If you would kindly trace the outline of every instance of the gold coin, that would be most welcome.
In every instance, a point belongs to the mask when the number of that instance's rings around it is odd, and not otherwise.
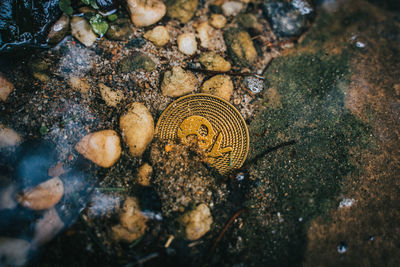
[[[194,94],[179,98],[168,106],[161,115],[157,123],[156,130],[156,135],[159,139],[164,141],[173,140],[179,140],[183,143],[188,143],[191,137],[197,137],[199,148],[204,150],[207,161],[211,166],[216,168],[222,175],[228,174],[229,172],[242,166],[246,159],[249,147],[249,136],[247,127],[243,118],[235,107],[223,99],[212,95],[204,94]]]

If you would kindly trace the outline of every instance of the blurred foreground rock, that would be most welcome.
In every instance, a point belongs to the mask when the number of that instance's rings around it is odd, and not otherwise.
[[[128,145],[130,154],[134,157],[141,156],[148,146],[152,140],[154,135],[154,121],[151,114],[147,108],[143,104],[138,102],[130,103],[126,108],[126,113],[120,117],[120,128],[122,132],[123,139]]]
[[[111,167],[120,157],[121,151],[120,139],[117,133],[113,130],[104,130],[92,133],[91,133],[83,137],[75,147],[76,150],[86,158],[98,165],[105,168]]]
[[[128,197],[125,201],[120,215],[120,223],[112,227],[112,235],[114,240],[119,241],[124,241],[130,243],[138,239],[143,236],[147,228],[146,222],[148,221],[147,217],[146,217],[141,213],[137,198]]]
[[[204,204],[200,204],[193,210],[188,212],[181,217],[180,221],[185,228],[185,232],[187,240],[196,240],[200,238],[207,233],[210,229],[212,222],[213,224],[213,219],[210,210],[208,206]]]

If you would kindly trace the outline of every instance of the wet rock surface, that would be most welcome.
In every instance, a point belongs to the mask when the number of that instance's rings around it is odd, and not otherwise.
[[[0,53],[9,52],[19,49],[21,50],[31,46],[45,46],[47,36],[49,29],[62,13],[58,6],[58,1],[54,0],[33,0],[35,1],[21,0],[16,1],[10,0],[5,0],[0,2]]]
[[[267,1],[263,4],[263,8],[265,15],[271,26],[276,35],[285,37],[290,36],[298,36],[306,29],[308,21],[313,15],[313,9],[311,5],[305,0],[295,0],[290,2],[282,1]]]
[[[112,22],[109,26],[109,28],[106,33],[106,37],[109,39],[118,41],[129,40],[132,35],[133,37],[133,31],[131,27],[129,19],[125,18],[120,18]]]
[[[58,43],[66,36],[70,29],[70,19],[68,15],[63,14],[55,23],[50,29],[48,36],[48,43],[51,44],[56,44]]]

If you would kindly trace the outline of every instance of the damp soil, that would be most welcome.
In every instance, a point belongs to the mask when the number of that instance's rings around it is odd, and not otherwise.
[[[56,144],[54,162],[61,162],[68,172],[60,177],[72,188],[77,187],[76,194],[65,196],[57,209],[68,226],[59,235],[32,255],[29,266],[133,266],[145,258],[147,266],[394,266],[400,265],[399,231],[397,223],[399,215],[399,151],[400,75],[399,63],[400,15],[397,11],[375,1],[354,0],[319,6],[315,23],[295,44],[267,48],[262,41],[254,38],[258,51],[258,61],[249,69],[233,69],[260,73],[265,77],[265,90],[255,95],[245,88],[242,77],[232,77],[235,89],[230,101],[244,117],[248,125],[251,139],[248,160],[241,169],[224,178],[202,162],[195,148],[173,143],[174,150],[167,152],[164,144],[155,139],[141,158],[132,158],[125,146],[118,162],[109,169],[101,169],[84,160],[72,147],[87,133],[103,129],[119,130],[119,118],[126,104],[135,101],[143,102],[156,120],[161,113],[174,99],[163,96],[159,87],[163,72],[175,65],[199,67],[198,58],[183,56],[173,42],[161,49],[142,39],[144,30],[132,28],[133,37],[126,41],[101,40],[88,49],[69,36],[53,49],[37,51],[18,61],[2,57],[1,70],[17,88],[0,107],[0,122],[16,130],[27,140],[45,140]],[[124,199],[129,196],[138,197],[141,208],[163,218],[149,220],[146,235],[131,244],[116,242],[111,237],[111,227],[118,223],[118,213]],[[185,240],[176,219],[181,213],[192,209],[201,202],[210,205],[213,221],[210,232],[196,242]],[[154,71],[137,70],[124,73],[118,64],[135,52],[143,52],[155,62]],[[107,107],[98,89],[99,82],[122,91],[125,96],[124,102],[116,107]],[[144,162],[154,166],[150,187],[143,187],[137,183],[137,170]],[[16,157],[16,150],[1,150],[1,168],[11,173]],[[192,28],[192,21],[182,27],[175,20],[165,20],[173,39],[181,32]],[[77,77],[89,85],[88,93],[73,89],[69,82],[71,76]],[[259,17],[264,26],[263,39],[275,42],[275,38],[266,21]],[[231,217],[244,209],[228,227],[218,243],[217,237]],[[354,199],[350,207],[339,207],[342,199]],[[207,9],[201,9],[195,17],[199,20],[207,15]],[[167,249],[163,246],[171,234],[176,237]],[[208,75],[196,73],[198,80],[203,81]],[[219,41],[215,46],[227,55]],[[30,214],[28,218],[40,218],[41,214]],[[180,202],[184,196],[190,201]]]

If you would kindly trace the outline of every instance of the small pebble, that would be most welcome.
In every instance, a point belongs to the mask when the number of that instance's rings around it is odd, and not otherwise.
[[[214,52],[206,52],[201,55],[199,59],[200,63],[208,70],[215,71],[220,71],[225,72],[230,71],[231,67],[231,64],[221,56],[218,54]]]
[[[140,52],[133,52],[133,53],[126,57],[125,57],[119,62],[118,67],[121,73],[128,73],[133,71],[144,70],[149,72],[154,70],[156,66],[154,62],[149,56],[144,53]]]
[[[4,101],[4,103],[7,99],[9,95],[14,89],[14,85],[1,73],[0,74],[0,100]]]
[[[189,240],[196,240],[200,238],[204,235],[210,230],[213,219],[209,207],[205,204],[200,204],[193,210],[183,215],[180,220],[182,224],[185,228],[186,238]]]
[[[35,187],[27,190],[17,196],[18,203],[24,207],[34,210],[43,210],[51,208],[57,204],[63,196],[64,192],[64,188],[62,180],[58,176],[41,183]]]
[[[3,186],[0,190],[0,210],[3,209],[14,209],[17,204],[17,203],[14,196],[15,196],[16,186],[13,184],[6,186],[5,188],[3,184]],[[5,180],[3,176],[0,175],[1,178],[0,179],[4,181]]]
[[[211,48],[212,42],[211,42],[214,35],[214,29],[207,23],[209,22],[201,22],[196,29],[198,36],[200,40],[200,46],[204,48]]]
[[[346,242],[340,242],[339,246],[337,248],[338,253],[342,254],[346,252],[347,252],[347,246]]]
[[[228,101],[229,101],[233,91],[233,84],[229,76],[225,75],[216,75],[211,78],[203,83],[201,90],[204,93],[211,94],[222,98]]]
[[[52,239],[64,228],[64,224],[55,208],[46,211],[41,218],[37,221],[35,225],[34,236],[32,241],[32,245],[35,246],[43,245]]]
[[[253,44],[253,42],[248,32],[235,28],[230,28],[224,32],[224,39],[228,49],[229,54],[234,63],[240,66],[245,67],[249,67],[253,63],[254,63],[257,58],[257,52]]]
[[[3,266],[23,266],[28,260],[28,254],[31,247],[29,242],[23,239],[19,239],[7,237],[0,237],[0,264]]]
[[[176,97],[184,95],[196,90],[198,85],[196,77],[193,73],[183,70],[181,67],[177,66],[172,68],[172,70],[166,71],[161,85],[161,88],[163,95],[171,97]]]
[[[146,231],[147,227],[146,223],[149,219],[143,215],[139,207],[138,200],[132,197],[128,197],[125,201],[120,216],[120,224],[116,225],[111,228],[113,239],[117,241],[124,241],[130,243],[138,239],[143,236]]]
[[[224,27],[225,27],[226,23],[227,22],[226,17],[221,14],[212,14],[210,18],[210,23],[214,28],[221,29]]]
[[[90,90],[90,86],[86,79],[77,77],[75,76],[70,76],[68,82],[68,83],[71,87],[73,89],[82,93],[83,94],[87,94]]]
[[[0,124],[0,148],[3,148],[17,146],[22,140],[21,136],[16,132],[13,129],[9,128],[2,124]]]
[[[159,21],[166,13],[166,7],[162,0],[127,0],[126,2],[128,11],[130,15],[131,19],[135,26],[140,27],[149,26]]]
[[[132,35],[133,37],[133,29],[132,31],[130,20],[127,18],[119,18],[113,22],[109,24],[109,28],[106,33],[106,37],[111,40],[115,40],[120,41],[129,40]]]
[[[147,31],[144,35],[144,37],[155,45],[161,47],[167,44],[170,38],[170,36],[166,27],[164,26],[157,26],[151,30]]]
[[[70,19],[68,15],[63,14],[50,29],[48,36],[48,43],[51,44],[56,44],[60,42],[66,35],[70,29]]]
[[[339,204],[339,208],[351,207],[355,202],[355,199],[353,198],[343,198]]]
[[[102,83],[98,84],[100,91],[102,99],[105,101],[108,106],[115,107],[124,99],[124,94],[119,90],[113,90],[109,87]]]
[[[139,168],[137,176],[138,182],[140,185],[145,186],[150,186],[150,181],[153,171],[153,170],[152,166],[147,163],[145,163]]]
[[[129,148],[130,153],[133,157],[137,157],[142,155],[145,150],[152,140],[154,135],[154,121],[152,116],[148,109],[141,103],[137,102],[133,102],[126,107],[127,112],[120,117],[120,127],[124,141],[126,142]]]
[[[180,35],[179,35],[177,39],[178,48],[181,53],[188,55],[193,55],[196,53],[197,49],[197,43],[195,34],[191,33],[184,33]]]
[[[245,6],[243,3],[234,1],[227,1],[229,2],[225,2],[222,6],[222,10],[225,16],[235,16],[240,13],[240,12]]]
[[[121,151],[120,139],[116,131],[112,130],[101,130],[103,131],[94,132],[87,135],[82,138],[75,147],[76,150],[86,158],[98,165],[105,168],[111,167],[120,157]]]
[[[245,85],[247,89],[251,91],[252,93],[257,94],[264,90],[264,81],[261,79],[257,78],[253,76],[247,76],[244,80]]]
[[[96,40],[97,39],[97,35],[93,32],[91,27],[87,20],[85,18],[77,16],[73,16],[70,23],[71,27],[71,34],[79,41],[87,47],[92,46]]]

